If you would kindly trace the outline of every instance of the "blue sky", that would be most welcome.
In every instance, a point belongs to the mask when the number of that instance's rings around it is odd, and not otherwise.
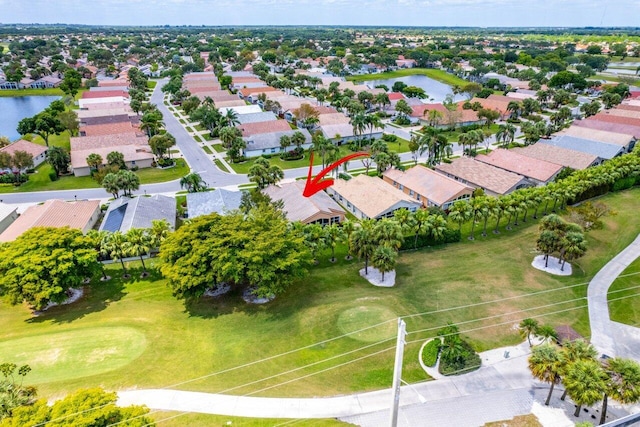
[[[378,25],[448,26],[640,26],[640,0],[401,0],[90,0],[0,0],[0,23],[65,23],[123,25]]]

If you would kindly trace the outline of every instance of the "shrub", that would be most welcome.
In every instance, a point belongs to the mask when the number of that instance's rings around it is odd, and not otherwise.
[[[636,177],[632,176],[629,176],[624,178],[620,179],[615,182],[614,183],[612,187],[612,191],[618,191],[630,188],[636,183]]]
[[[16,183],[16,179],[14,174],[10,173],[6,174],[4,174],[0,175],[0,183],[7,184],[12,184]],[[25,174],[20,174],[18,178],[18,183],[22,183],[26,182],[30,178]]]
[[[28,174],[31,174],[35,172],[35,169],[34,168],[30,168],[26,170],[27,175]]]
[[[136,165],[135,165],[131,167],[130,170],[135,172],[135,171],[139,170],[139,167]]]
[[[338,174],[338,178],[342,179],[346,181],[347,181],[351,179],[351,175],[344,173],[343,174],[342,172]]]
[[[423,349],[422,356],[422,360],[426,367],[432,367],[436,364],[441,345],[441,341],[437,338],[436,338],[427,343]]]
[[[58,179],[58,177],[54,170],[49,172],[49,177],[50,181],[57,181]]]
[[[385,134],[382,136],[382,140],[386,142],[396,142],[398,138],[396,135],[392,134]]]
[[[286,161],[293,160],[298,160],[304,158],[304,149],[300,147],[299,147],[287,152],[281,153],[280,157],[281,159]]]
[[[396,124],[401,125],[401,126],[408,125],[411,123],[410,119],[404,116],[400,116],[395,119],[392,121]]]
[[[160,167],[166,167],[173,166],[175,163],[176,162],[172,159],[165,158],[161,158],[157,160],[157,165]]]
[[[461,358],[453,360],[448,360],[441,357],[439,368],[440,373],[444,375],[459,375],[479,369],[481,365],[481,358],[473,349],[469,343],[463,340],[460,340],[461,347],[464,349]]]
[[[103,212],[107,210],[108,208],[108,204],[101,204],[100,209]]]
[[[440,239],[433,239],[424,235],[419,235],[417,241],[417,246],[415,243],[415,235],[406,236],[399,250],[407,250],[429,246],[436,246],[448,243],[453,243],[461,241],[461,234],[460,230],[456,229],[448,229],[443,233],[443,237]]]

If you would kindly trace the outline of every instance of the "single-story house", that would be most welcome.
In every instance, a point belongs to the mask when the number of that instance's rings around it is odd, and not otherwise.
[[[461,103],[457,104],[457,108],[456,111],[450,111],[442,104],[435,103],[433,104],[424,104],[412,106],[412,112],[410,115],[410,120],[420,123],[422,125],[430,125],[429,112],[434,110],[439,112],[440,116],[435,125],[436,128],[444,128],[452,125],[457,126],[464,126],[484,123],[484,119],[479,118],[476,111],[470,109],[464,110]]]
[[[589,120],[593,120],[602,121],[624,125],[640,126],[640,117],[627,117],[616,115],[609,114],[604,112],[599,113],[590,117]]]
[[[417,165],[405,171],[401,171],[396,169],[389,169],[383,173],[383,180],[419,201],[426,207],[438,207],[446,211],[456,200],[467,200],[472,196],[473,188],[421,165]]]
[[[528,157],[511,150],[503,149],[497,149],[486,155],[480,154],[475,157],[476,160],[525,177],[537,185],[544,185],[553,181],[563,168],[561,165],[547,161]]]
[[[0,147],[0,152],[4,152],[9,154],[13,156],[16,151],[23,151],[28,153],[33,156],[34,168],[38,166],[46,160],[46,154],[49,149],[45,146],[37,144],[21,139],[1,148]]]
[[[152,220],[165,220],[169,223],[171,230],[175,229],[177,210],[175,198],[157,194],[152,196],[140,196],[132,198],[122,197],[115,200],[110,203],[100,227],[101,232],[104,230],[112,232],[120,231],[125,233],[132,228],[152,228]]]
[[[253,88],[243,88],[238,91],[238,95],[240,98],[248,101],[254,103],[257,101],[257,97],[262,93],[266,93],[272,91],[277,91],[278,89],[268,86],[263,87]],[[253,98],[252,95],[256,95]]]
[[[18,217],[17,208],[15,205],[11,205],[0,202],[0,233],[4,232]]]
[[[218,110],[223,116],[226,115],[228,110],[232,110],[239,116],[248,115],[246,114],[263,113],[262,109],[257,105],[246,105],[241,106],[233,107],[220,107]]]
[[[597,165],[602,161],[595,155],[568,149],[552,145],[536,143],[525,147],[515,148],[512,151],[530,158],[548,161],[576,170],[580,170]]]
[[[107,123],[87,125],[79,127],[79,136],[83,137],[86,136],[97,136],[127,133],[143,135],[145,133],[133,126],[130,120],[125,121]]]
[[[618,145],[595,141],[587,139],[574,137],[569,135],[561,135],[548,139],[542,139],[537,142],[586,153],[594,155],[603,160],[608,160],[623,154],[625,152],[624,148]]]
[[[293,130],[289,129],[288,131],[283,131],[266,133],[254,134],[243,138],[246,142],[246,147],[243,154],[247,157],[256,157],[265,154],[273,154],[285,151],[280,145],[280,140],[282,136],[286,135],[290,137],[297,132],[302,133],[305,137],[305,143],[300,146],[304,149],[308,149],[312,144],[310,133],[305,129],[301,129]],[[290,151],[296,148],[292,145],[287,148],[286,151]]]
[[[631,134],[636,138],[640,138],[640,126],[632,125],[626,125],[596,120],[592,120],[590,116],[590,118],[583,120],[576,120],[572,123],[572,127],[583,127],[591,129],[601,130],[608,131],[616,133]]]
[[[107,91],[87,91],[83,92],[81,99],[85,100],[86,99],[106,98],[117,97],[129,98],[129,94],[128,91],[118,90],[111,90]]]
[[[79,123],[80,127],[86,126],[99,125],[111,124],[118,123],[122,123],[126,122],[131,123],[135,116],[132,117],[125,113],[120,114],[100,116],[83,117],[79,119]]]
[[[212,191],[189,193],[186,195],[188,215],[191,218],[210,214],[215,212],[221,215],[225,215],[229,212],[239,209],[241,202],[243,192],[239,191],[232,191],[221,189],[217,189]]]
[[[435,166],[435,170],[447,176],[470,186],[483,189],[487,195],[494,196],[508,194],[520,188],[526,187],[531,185],[525,177],[487,164],[468,157],[462,157],[453,160],[451,163],[442,163]]]
[[[557,135],[567,135],[592,140],[609,144],[618,145],[624,148],[625,152],[631,152],[635,146],[636,142],[636,137],[631,134],[619,133],[576,126],[571,126],[558,133]]]
[[[68,202],[60,200],[48,200],[42,204],[29,207],[0,235],[0,242],[8,242],[14,240],[28,230],[34,227],[68,227],[81,230],[85,233],[92,229],[98,219],[100,211],[100,200],[88,200]]]
[[[117,108],[121,105],[125,103],[125,98],[121,96],[113,96],[115,97],[93,98],[79,99],[78,104],[80,109],[88,109]]]
[[[45,76],[31,83],[29,87],[34,88],[54,88],[59,86],[62,81],[60,78],[50,75],[49,76]]]
[[[101,117],[108,117],[126,115],[130,116],[136,114],[132,112],[122,104],[118,107],[107,109],[94,109],[94,108],[82,110],[75,110],[81,124],[84,119],[88,118]]]
[[[115,151],[123,154],[125,165],[129,168],[137,167],[138,168],[146,168],[151,167],[155,157],[148,146],[132,145],[122,145],[112,147],[99,147],[81,150],[72,150],[70,155],[71,159],[71,168],[75,176],[89,176],[91,173],[91,169],[86,160],[90,154],[97,154],[102,157],[104,164],[106,164],[108,154]]]
[[[365,174],[361,174],[347,181],[338,178],[332,186],[328,187],[327,192],[348,211],[360,219],[376,219],[392,217],[395,211],[399,209],[406,209],[413,212],[422,207],[422,203],[416,200],[398,189],[378,178],[369,176]]]
[[[325,191],[320,191],[309,197],[304,197],[303,192],[307,182],[299,180],[286,184],[272,185],[261,191],[275,201],[282,201],[284,205],[283,210],[286,214],[287,219],[292,222],[299,221],[305,224],[313,224],[328,225],[344,221],[345,217],[345,212]]]

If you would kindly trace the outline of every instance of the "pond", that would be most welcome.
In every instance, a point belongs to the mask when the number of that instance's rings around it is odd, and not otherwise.
[[[379,80],[366,81],[367,86],[373,88],[378,85],[386,85],[390,90],[395,82],[401,81],[408,86],[416,86],[424,89],[427,95],[424,101],[430,103],[441,103],[449,95],[453,95],[451,86],[448,85],[423,75],[414,75],[405,77]],[[454,101],[466,100],[466,96],[462,94],[454,96]]]
[[[6,136],[12,141],[19,139],[20,136],[16,129],[18,124],[23,118],[30,117],[44,110],[51,102],[61,98],[58,96],[23,96],[21,97],[0,97],[0,136]]]

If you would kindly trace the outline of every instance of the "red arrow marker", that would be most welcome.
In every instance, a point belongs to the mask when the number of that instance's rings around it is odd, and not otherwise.
[[[370,153],[363,152],[359,152],[352,154],[340,159],[323,169],[316,177],[312,179],[313,159],[313,151],[311,151],[310,158],[310,164],[307,179],[303,193],[303,196],[309,197],[319,191],[326,189],[334,183],[334,179],[330,178],[322,179],[325,175],[342,164],[352,159],[360,157],[368,157]]]

